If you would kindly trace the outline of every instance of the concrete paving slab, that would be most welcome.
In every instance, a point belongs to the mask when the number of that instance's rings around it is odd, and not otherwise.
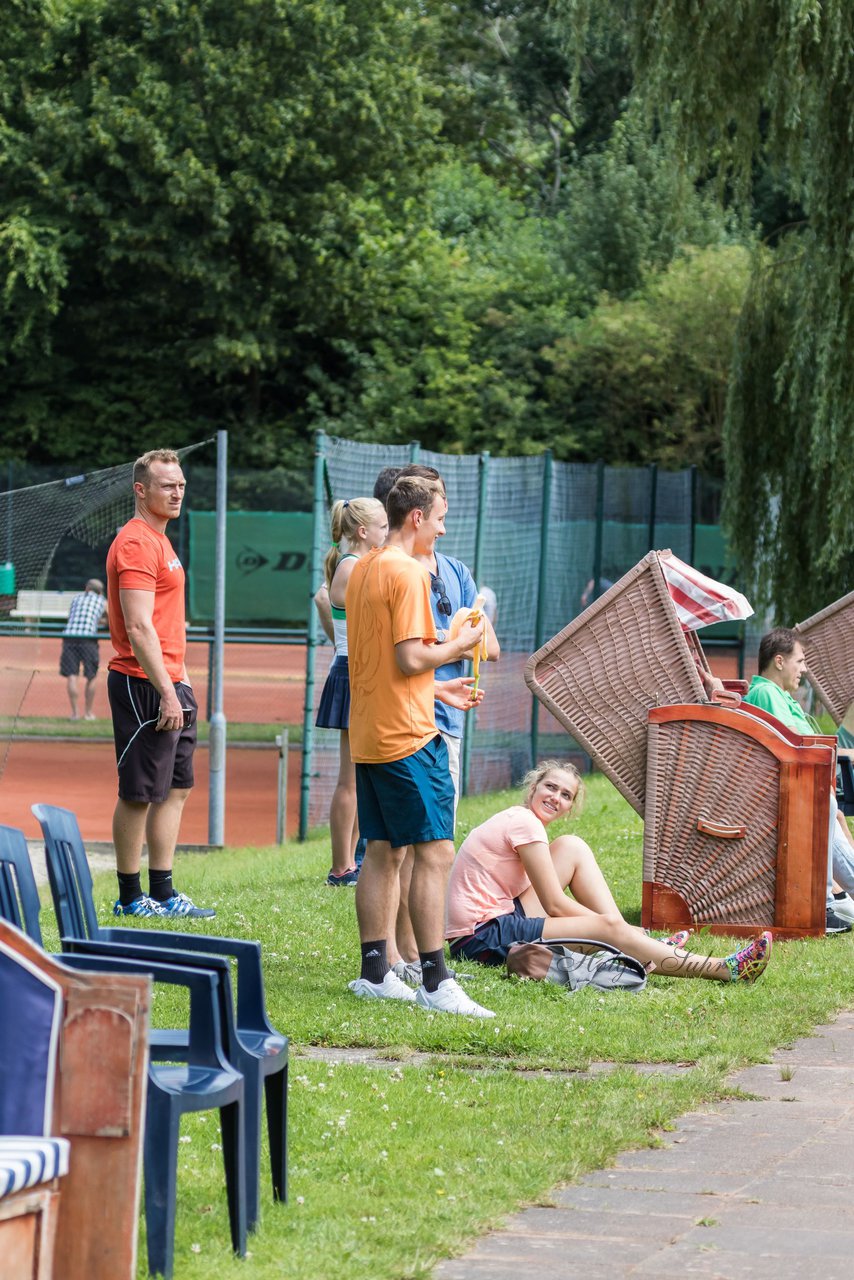
[[[755,1229],[758,1223],[771,1235],[776,1244],[783,1244],[787,1232],[792,1232],[794,1220],[790,1206],[786,1204],[772,1204],[760,1197],[748,1199],[742,1198],[726,1206],[726,1227]],[[825,1243],[837,1237],[843,1242],[849,1238],[849,1232],[854,1231],[854,1205],[850,1203],[834,1207],[832,1225],[828,1228],[821,1218],[815,1234],[819,1234]],[[809,1223],[802,1218],[797,1221],[794,1230],[805,1235],[809,1233]]]
[[[682,1191],[698,1195],[714,1193],[720,1185],[720,1175],[713,1176],[703,1169],[681,1170],[675,1162],[673,1167],[667,1170],[653,1167],[634,1170],[603,1170],[587,1175],[584,1185],[605,1187],[624,1192],[645,1191],[655,1192]],[[732,1190],[739,1190],[751,1184],[751,1173],[748,1169],[743,1174],[738,1171],[730,1172],[729,1185]]]
[[[750,1256],[709,1245],[698,1247],[692,1242],[682,1241],[671,1249],[643,1262],[631,1271],[632,1280],[644,1280],[655,1277],[661,1280],[664,1265],[675,1267],[677,1275],[695,1277],[699,1280],[846,1280],[850,1275],[850,1259],[838,1258],[816,1260],[816,1269],[806,1265],[803,1257],[792,1257],[771,1252]],[[611,1276],[624,1274],[618,1268]]]
[[[464,1257],[440,1264],[433,1280],[543,1280],[620,1280],[676,1274],[721,1280],[848,1280],[854,1272],[854,1012],[846,1011],[832,1026],[818,1028],[815,1035],[777,1052],[772,1063],[749,1068],[734,1077],[732,1083],[751,1096],[682,1118],[660,1146],[624,1153],[613,1168],[595,1171],[573,1185],[554,1189],[554,1208],[536,1208],[514,1215],[505,1229],[485,1237]]]
[[[684,1190],[669,1191],[656,1188],[640,1190],[622,1188],[616,1193],[611,1189],[583,1184],[560,1189],[554,1193],[554,1201],[557,1208],[610,1215],[617,1212],[641,1216],[669,1215],[692,1221],[696,1218],[696,1193]]]
[[[805,1178],[795,1171],[790,1171],[788,1178],[782,1171],[774,1171],[774,1176],[756,1179],[750,1186],[750,1195],[765,1205],[781,1204],[790,1208],[795,1202],[802,1214],[810,1214],[816,1209],[822,1214],[833,1212],[834,1222],[840,1209],[844,1209],[853,1204],[850,1179],[828,1171],[819,1177]],[[854,1234],[850,1246],[854,1251]]]
[[[522,1218],[517,1218],[507,1229],[517,1237],[530,1237],[550,1243],[556,1237],[573,1241],[597,1239],[605,1235],[612,1240],[629,1241],[642,1239],[647,1236],[675,1238],[694,1228],[697,1216],[689,1211],[686,1205],[681,1213],[631,1211],[628,1205],[618,1210],[614,1207],[607,1211],[588,1209],[578,1210],[569,1217],[564,1209],[538,1208],[526,1211]]]

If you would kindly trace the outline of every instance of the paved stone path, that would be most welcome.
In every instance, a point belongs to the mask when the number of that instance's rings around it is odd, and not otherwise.
[[[854,1276],[854,1011],[777,1054],[772,1064],[751,1067],[735,1076],[732,1082],[758,1099],[723,1103],[708,1112],[685,1115],[661,1148],[626,1153],[613,1168],[591,1173],[577,1184],[554,1191],[554,1208],[531,1208],[512,1216],[505,1229],[482,1238],[466,1256],[441,1263],[432,1280],[622,1280],[629,1277],[704,1277],[708,1280],[847,1280]]]

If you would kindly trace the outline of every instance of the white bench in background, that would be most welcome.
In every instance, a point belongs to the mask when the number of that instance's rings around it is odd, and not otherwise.
[[[16,606],[8,615],[13,618],[23,618],[36,621],[43,620],[67,620],[72,599],[79,591],[36,590],[22,590],[17,593]]]

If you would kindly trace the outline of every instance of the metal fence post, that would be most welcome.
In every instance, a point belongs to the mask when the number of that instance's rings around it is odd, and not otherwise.
[[[284,726],[281,734],[277,735],[275,740],[278,751],[277,806],[276,831],[276,844],[284,844],[287,837],[287,809],[289,733],[287,726]]]
[[[489,452],[479,454],[478,463],[478,487],[473,574],[476,586],[480,589],[483,556],[484,532],[488,485]],[[461,778],[461,793],[467,795],[473,742],[476,730],[476,711],[471,711],[465,715],[462,751]]]
[[[656,513],[657,505],[657,480],[658,468],[656,463],[649,463],[648,470],[650,482],[649,495],[648,528],[648,550],[653,550],[655,546]]]
[[[696,549],[697,498],[698,486],[698,470],[696,465],[691,465],[690,470],[690,523],[689,546],[689,564],[694,565]]]
[[[548,449],[544,455],[543,496],[541,512],[540,551],[534,645],[535,652],[540,648],[544,640],[545,606],[548,584],[548,549],[552,484],[553,480],[553,453]],[[536,767],[539,751],[539,701],[532,695],[531,736],[531,767]]]
[[[212,710],[209,726],[209,808],[208,837],[210,845],[221,846],[224,842],[226,747],[226,720],[223,709],[226,551],[227,535],[227,464],[228,434],[227,430],[217,430],[215,594],[214,603],[213,680]]]
[[[301,842],[307,838],[309,820],[310,781],[312,772],[314,738],[313,711],[318,620],[313,600],[321,564],[323,541],[327,532],[326,527],[327,521],[324,498],[324,478],[326,437],[324,431],[317,431],[315,439],[314,474],[313,485],[313,528],[310,565],[310,590],[312,597],[309,601],[307,633],[305,697],[303,720],[303,736],[300,787],[299,828],[298,835]]]
[[[594,541],[593,587],[592,599],[596,601],[601,593],[600,586],[602,567],[602,554],[604,515],[604,462],[601,458],[596,464],[596,523]]]

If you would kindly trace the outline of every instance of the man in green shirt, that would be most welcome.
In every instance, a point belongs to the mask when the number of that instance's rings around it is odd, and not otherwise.
[[[817,724],[806,714],[794,695],[806,670],[806,658],[797,633],[789,628],[776,628],[761,638],[758,660],[759,674],[753,677],[744,701],[768,712],[798,734],[811,735],[822,732]],[[828,863],[827,913],[826,932],[841,933],[850,931],[854,917],[854,903],[849,895],[854,891],[854,845],[844,816],[839,813],[834,790],[831,794]],[[842,892],[834,895],[833,886],[834,879],[842,888]]]

